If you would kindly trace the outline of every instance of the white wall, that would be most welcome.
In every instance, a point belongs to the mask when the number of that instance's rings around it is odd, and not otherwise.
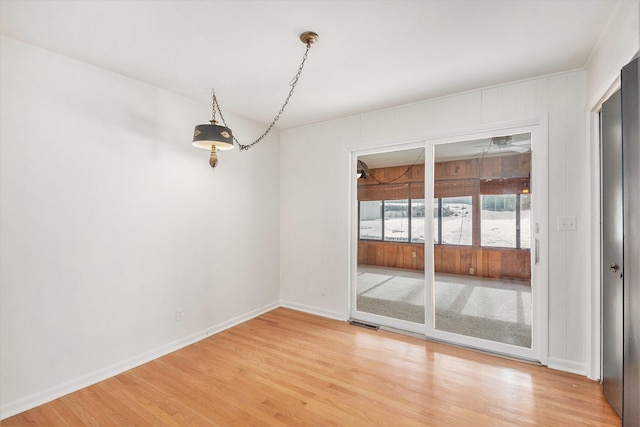
[[[624,0],[619,2],[616,9],[612,14],[605,28],[591,54],[586,68],[588,75],[588,104],[590,108],[597,105],[619,77],[621,68],[633,59],[640,49],[640,0]]]
[[[548,117],[549,169],[549,365],[560,369],[586,373],[586,339],[588,331],[585,321],[590,278],[588,269],[590,236],[588,232],[589,200],[589,176],[588,146],[585,134],[586,74],[583,70],[499,86],[349,118],[281,132],[281,298],[284,305],[339,318],[348,318],[349,242],[349,156],[347,147],[365,148],[391,142],[402,143],[438,136],[459,134],[461,130],[472,130],[515,120]],[[556,231],[556,216],[577,216],[578,231]]]
[[[0,415],[4,418],[175,349],[278,304],[279,296],[279,145],[277,133],[249,152],[223,152],[215,172],[208,166],[208,153],[190,146],[193,127],[210,119],[210,107],[110,72],[4,37],[0,38],[0,151]],[[258,135],[264,127],[228,114],[231,127],[242,141]],[[175,310],[184,307],[184,320],[176,323]]]

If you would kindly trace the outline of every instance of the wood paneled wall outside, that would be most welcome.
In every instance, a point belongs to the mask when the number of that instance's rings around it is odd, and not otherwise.
[[[441,162],[436,163],[434,169],[434,180],[477,179],[524,178],[529,177],[531,169],[531,153],[521,153],[519,154],[485,157],[461,160]]]
[[[424,271],[424,244],[370,241],[360,240],[358,244],[358,263],[368,265],[417,270]]]
[[[434,180],[484,179],[525,178],[530,177],[531,165],[531,152],[509,155],[477,158],[453,161],[437,162],[434,167]],[[381,182],[391,182],[395,184],[418,182],[424,182],[425,164],[412,165],[370,169],[372,176],[359,180],[359,187],[371,185],[379,186]]]
[[[473,246],[434,245],[434,263],[436,272],[498,278],[511,278],[527,280],[530,278],[530,251],[526,249],[485,248],[480,246],[480,194],[513,194],[520,193],[525,189],[530,192],[531,153],[469,159],[436,163],[434,167],[434,196],[440,198],[473,195]],[[360,181],[358,188],[358,200],[387,200],[413,198],[422,198],[424,194],[424,187],[419,185],[424,183],[424,165],[372,169],[371,173],[377,180],[372,177]],[[360,241],[358,247],[358,262],[362,264],[420,270],[424,270],[424,259],[414,260],[413,255],[420,258],[420,252],[424,255],[424,248],[420,251],[417,244],[371,241]],[[391,184],[381,184],[377,181],[387,182],[394,180]]]
[[[436,272],[455,274],[473,275],[481,277],[500,278],[507,278],[529,280],[531,276],[530,255],[529,251],[510,249],[494,249],[441,245],[434,245],[434,267]]]
[[[501,427],[527,425],[554,426],[620,426],[620,420],[604,399],[598,383],[576,375],[384,331],[372,331],[338,321],[280,308],[124,373],[0,422],[4,426],[60,426],[67,425],[120,426],[124,425],[147,426],[445,426]]]
[[[402,166],[370,169],[371,175],[363,179],[358,180],[358,187],[372,185],[379,186],[381,182],[391,182],[394,184],[417,182],[424,182],[425,164],[417,164]]]

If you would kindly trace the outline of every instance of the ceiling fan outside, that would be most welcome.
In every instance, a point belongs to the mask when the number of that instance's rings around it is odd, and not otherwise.
[[[486,148],[485,154],[492,152],[494,153],[500,151],[511,151],[521,153],[530,151],[530,141],[529,134],[516,135],[498,136],[490,138],[479,145],[475,145],[475,147]]]

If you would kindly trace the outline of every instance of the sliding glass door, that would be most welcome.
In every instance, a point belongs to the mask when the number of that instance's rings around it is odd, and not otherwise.
[[[354,260],[352,264],[351,316],[358,320],[423,334],[431,338],[532,360],[545,361],[547,333],[547,265],[545,256],[547,223],[546,168],[546,147],[540,125],[480,133],[464,138],[446,138],[380,152],[371,150],[353,153],[354,180],[352,193]],[[533,164],[543,165],[534,174]]]

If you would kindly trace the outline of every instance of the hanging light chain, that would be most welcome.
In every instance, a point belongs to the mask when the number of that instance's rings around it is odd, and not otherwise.
[[[266,130],[256,140],[251,143],[246,145],[242,144],[236,139],[235,134],[233,137],[234,142],[238,145],[240,151],[248,150],[261,141],[271,130],[279,119],[293,94],[295,88],[299,80],[311,46],[311,42],[306,44],[306,50],[303,56],[302,61],[294,78],[290,81],[289,85],[291,88],[282,106]],[[228,126],[218,103],[214,90],[212,88],[212,116],[214,121],[216,110],[220,116],[221,122],[226,128]]]
[[[211,123],[214,124],[216,123],[216,112],[217,98],[216,98],[214,89],[211,90],[212,98],[212,116]]]

